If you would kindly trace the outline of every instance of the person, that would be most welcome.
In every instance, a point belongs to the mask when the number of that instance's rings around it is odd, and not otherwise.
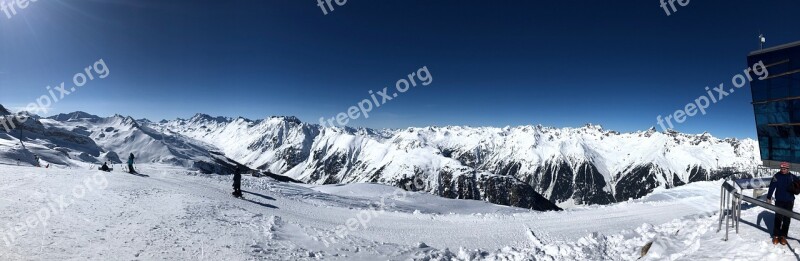
[[[133,166],[135,157],[133,153],[130,153],[129,157],[127,162],[128,166],[129,173],[134,174],[136,173]]]
[[[790,165],[787,161],[780,164],[780,172],[776,173],[772,178],[767,196],[767,203],[772,205],[773,193],[775,201],[774,204],[777,207],[792,211],[794,205],[795,195],[791,190],[794,182],[799,181],[800,179],[789,172]],[[788,243],[786,239],[790,224],[791,218],[777,213],[775,213],[772,244],[780,244],[785,245]]]
[[[242,197],[241,184],[241,170],[238,164],[234,171],[233,180],[233,188],[234,190],[233,195],[236,197]]]
[[[109,172],[111,170],[107,164],[107,162],[104,162],[100,169],[102,171]]]

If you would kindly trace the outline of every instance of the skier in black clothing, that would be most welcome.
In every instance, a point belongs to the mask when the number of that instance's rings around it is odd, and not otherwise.
[[[244,195],[242,195],[241,186],[241,170],[239,166],[237,166],[234,172],[233,181],[233,188],[234,190],[233,195],[240,198]]]
[[[129,157],[127,162],[128,166],[129,173],[134,174],[136,173],[133,166],[135,157],[133,153],[130,153]]]
[[[775,174],[772,178],[767,196],[767,200],[768,204],[772,204],[772,200],[773,192],[775,195],[775,206],[791,211],[793,210],[795,195],[791,190],[794,182],[799,181],[800,179],[789,172],[790,163],[784,162],[780,164],[780,172]],[[788,243],[786,239],[790,224],[791,218],[777,213],[775,214],[772,244],[780,244],[785,245]]]

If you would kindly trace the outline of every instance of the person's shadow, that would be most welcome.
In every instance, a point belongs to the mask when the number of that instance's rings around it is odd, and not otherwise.
[[[757,217],[756,224],[743,219],[739,221],[744,224],[760,230],[767,234],[770,239],[771,239],[772,232],[774,227],[774,215],[771,211],[763,210]],[[760,226],[763,220],[765,227]]]
[[[273,205],[259,202],[244,198],[241,199],[261,206],[264,207],[275,209],[279,208]],[[253,192],[242,190],[243,193],[245,193],[263,198],[269,200],[275,200],[274,198],[261,194]]]
[[[137,173],[128,173],[130,174],[141,177],[149,177],[149,175]]]
[[[774,221],[775,215],[774,213],[770,211],[765,210],[760,213],[757,217],[756,225],[754,226],[771,235],[772,231],[774,231]],[[766,229],[762,229],[761,225],[762,221],[765,223]]]
[[[263,207],[275,209],[279,208],[273,205],[259,202],[248,199],[244,199],[244,197],[242,200],[246,201],[259,205]]]
[[[261,197],[265,199],[271,200],[275,200],[275,199],[269,196],[268,196],[261,194],[253,192],[242,190],[242,192],[247,193],[252,195]]]

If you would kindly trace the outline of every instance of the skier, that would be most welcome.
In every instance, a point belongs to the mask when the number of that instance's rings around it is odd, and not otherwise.
[[[133,166],[135,157],[133,153],[130,153],[129,157],[127,162],[128,166],[129,173],[134,174],[136,173]]]
[[[106,172],[110,172],[110,170],[111,170],[107,164],[107,162],[104,162],[100,169],[102,171]]]
[[[775,195],[775,206],[791,211],[793,210],[795,195],[792,191],[793,183],[800,180],[800,179],[789,172],[790,165],[787,161],[780,164],[780,172],[776,173],[772,178],[767,196],[767,203],[772,205],[772,200],[773,192]],[[791,218],[777,213],[775,214],[772,244],[779,244],[786,245]]]
[[[241,186],[241,170],[238,164],[234,172],[233,181],[233,188],[234,190],[233,195],[238,198],[240,198],[244,195],[242,195]]]

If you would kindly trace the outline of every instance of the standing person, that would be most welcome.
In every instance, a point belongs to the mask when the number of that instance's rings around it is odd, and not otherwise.
[[[775,206],[791,211],[793,211],[795,196],[791,190],[794,182],[800,180],[800,179],[789,172],[790,165],[787,161],[780,164],[780,172],[776,173],[772,178],[767,196],[767,202],[772,205],[773,192],[775,195]],[[775,214],[772,244],[779,244],[786,245],[791,218],[777,213]]]
[[[233,181],[233,188],[234,190],[233,195],[236,197],[242,197],[241,186],[241,170],[238,164],[234,172]]]
[[[133,153],[130,153],[129,157],[127,162],[128,166],[129,173],[134,174],[136,173],[133,166],[135,157]]]

